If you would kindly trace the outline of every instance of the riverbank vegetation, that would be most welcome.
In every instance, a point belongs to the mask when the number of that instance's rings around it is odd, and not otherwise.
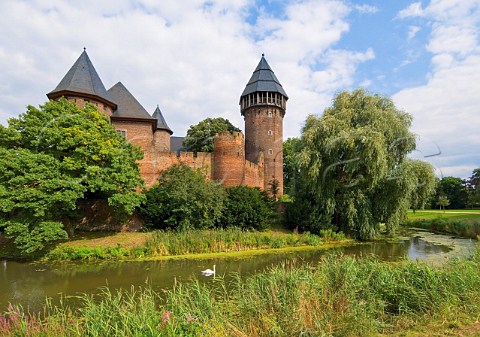
[[[275,248],[280,248],[306,246],[320,246],[327,243],[345,241],[344,234],[325,230],[319,235],[307,233],[287,233],[279,231],[248,231],[236,228],[223,229],[179,231],[156,231],[145,233],[143,238],[139,237],[138,233],[123,233],[122,237],[132,234],[139,244],[118,243],[114,240],[101,241],[102,239],[96,239],[73,241],[60,244],[45,255],[44,259],[51,260],[96,260],[130,258],[149,258],[184,255],[215,253],[223,253]]]
[[[157,293],[150,287],[116,291],[105,289],[98,295],[82,295],[78,306],[75,310],[66,302],[57,308],[48,303],[41,314],[30,314],[20,307],[11,306],[0,315],[0,335],[5,336],[229,336],[292,336],[297,335],[320,336],[352,336],[405,335],[411,331],[410,336],[437,336],[464,329],[468,332],[480,312],[478,302],[480,298],[480,254],[478,250],[470,259],[450,260],[439,268],[416,262],[405,261],[393,264],[379,261],[373,258],[356,259],[337,255],[325,256],[318,265],[302,266],[291,263],[271,268],[264,272],[243,279],[240,275],[227,282],[220,276],[208,284],[195,281],[184,284],[176,284],[174,288]]]
[[[448,233],[457,236],[467,238],[478,239],[480,236],[480,210],[461,210],[435,211],[429,210],[431,211],[425,211],[409,212],[407,219],[404,224],[405,226],[423,228],[435,232]]]

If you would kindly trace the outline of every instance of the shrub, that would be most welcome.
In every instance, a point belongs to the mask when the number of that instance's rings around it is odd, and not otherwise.
[[[235,226],[245,229],[251,229],[262,230],[267,229],[274,214],[273,207],[273,201],[263,192],[258,189],[245,186],[238,186],[234,187],[226,188],[227,198],[223,211],[223,215],[221,219],[221,224],[225,227]]]
[[[225,193],[222,187],[211,181],[205,181],[204,177],[200,171],[192,169],[183,164],[169,168],[160,175],[158,183],[145,192],[147,202],[140,207],[140,213],[144,218],[147,225],[155,228],[164,229],[190,229],[194,228],[199,229],[212,227],[217,223],[220,218],[225,198]]]

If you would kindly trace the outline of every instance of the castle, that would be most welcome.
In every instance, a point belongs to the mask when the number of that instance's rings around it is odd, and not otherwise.
[[[214,139],[214,153],[180,152],[183,137],[172,137],[173,131],[169,128],[159,106],[151,116],[120,81],[107,91],[88,56],[85,49],[54,90],[48,93],[47,97],[52,100],[63,97],[75,103],[78,107],[83,108],[87,102],[96,106],[98,110],[107,115],[115,129],[131,143],[140,147],[144,153],[144,158],[139,161],[140,171],[147,188],[156,182],[161,171],[181,162],[190,167],[200,169],[208,179],[220,181],[224,187],[243,185],[268,190],[274,181],[278,187],[278,195],[283,194],[283,123],[288,97],[263,55],[240,97],[240,109],[245,121],[245,137],[239,132],[217,134]]]

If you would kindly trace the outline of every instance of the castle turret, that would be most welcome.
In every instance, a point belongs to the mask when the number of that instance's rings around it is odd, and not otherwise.
[[[47,94],[48,99],[55,100],[63,96],[74,103],[82,109],[87,101],[96,106],[98,110],[109,116],[117,109],[117,106],[110,97],[103,84],[84,48],[84,50],[80,56],[60,82],[54,90]]]
[[[282,86],[262,54],[262,57],[257,67],[253,73],[242,94],[240,100],[241,113],[244,117],[245,123],[245,153],[246,159],[254,163],[258,163],[261,156],[264,158],[264,185],[267,191],[275,180],[278,184],[278,195],[283,194],[283,120],[286,110],[286,103],[288,97]]]
[[[170,152],[170,136],[174,133],[167,124],[165,119],[158,105],[152,116],[154,118],[157,120],[156,128],[154,134],[154,139],[155,147],[158,151],[163,152]]]
[[[245,169],[245,164],[244,141],[243,134],[239,132],[222,132],[214,136],[214,170],[213,178],[221,183],[225,187],[244,185]]]

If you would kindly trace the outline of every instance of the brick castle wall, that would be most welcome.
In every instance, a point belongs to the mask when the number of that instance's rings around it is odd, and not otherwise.
[[[157,129],[154,133],[154,140],[155,148],[160,152],[170,152],[170,133],[164,130]]]
[[[228,187],[242,185],[244,184],[245,160],[243,134],[236,132],[231,133],[229,132],[225,132],[216,135],[214,139],[214,180],[221,181],[223,186]]]
[[[254,106],[244,111],[245,121],[245,148],[246,160],[258,164],[259,160],[259,156],[263,153],[264,161],[264,189],[268,190],[270,182],[274,179],[278,180],[279,184],[279,195],[283,194],[283,117],[284,113],[283,110],[275,106]]]
[[[111,116],[113,111],[111,107],[99,101],[92,99],[85,99],[77,97],[72,97],[68,96],[67,99],[68,100],[75,103],[81,110],[85,107],[86,102],[88,102],[93,105],[96,106],[97,110],[107,115],[107,116]]]
[[[201,170],[206,179],[220,181],[224,187],[243,185],[265,189],[265,182],[263,154],[258,155],[254,162],[245,159],[245,146],[243,133],[237,132],[216,134],[214,141],[214,153],[206,153],[200,152],[195,155],[193,152],[182,152],[178,155],[174,152],[170,152],[170,134],[162,130],[153,131],[151,123],[146,121],[124,120],[112,120],[115,130],[124,131],[127,141],[141,148],[144,153],[144,158],[138,162],[141,174],[147,188],[151,186],[158,181],[159,174],[170,167],[183,163],[189,167]],[[112,112],[111,107],[92,100],[88,101],[97,106],[98,110],[111,117]],[[67,97],[70,101],[74,102],[82,109],[85,105],[85,101],[78,97]]]

